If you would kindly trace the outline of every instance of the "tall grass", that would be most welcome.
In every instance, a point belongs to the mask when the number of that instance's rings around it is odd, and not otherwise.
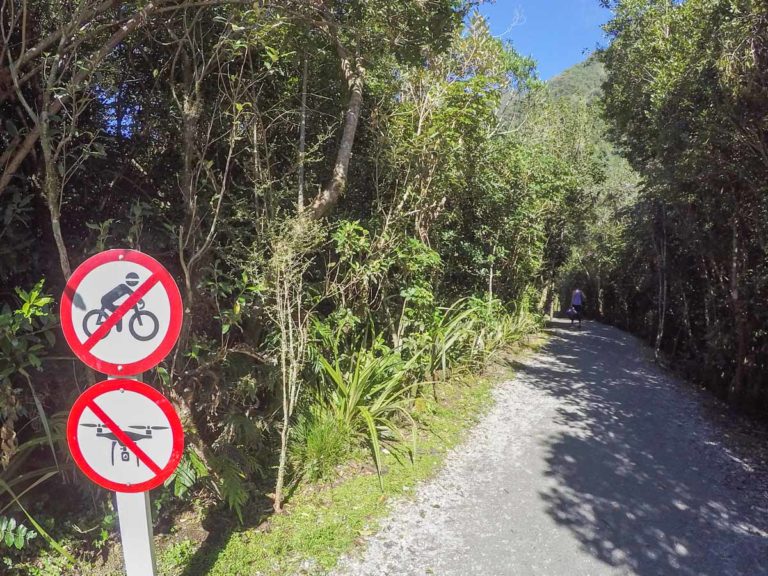
[[[291,443],[289,451],[289,461],[297,479],[303,479],[314,481],[329,477],[335,468],[347,459],[352,448],[352,434],[346,424],[331,410],[325,402],[318,401],[309,405],[298,418],[292,430]]]
[[[444,377],[450,368],[463,360],[478,320],[474,310],[467,299],[461,299],[448,308],[439,310],[434,323],[428,333],[428,343],[425,351],[428,361],[430,377],[436,379],[440,370]]]
[[[341,426],[346,427],[354,438],[368,443],[381,483],[382,463],[382,449],[387,446],[394,455],[401,455],[405,452],[401,424],[405,422],[415,425],[409,411],[412,382],[412,371],[420,356],[414,355],[406,362],[400,355],[385,348],[379,351],[370,350],[363,345],[353,353],[343,367],[338,357],[330,361],[322,356],[318,357],[322,376],[328,388],[326,399],[327,405]]]
[[[350,339],[334,332],[327,325],[317,324],[314,331],[318,340],[311,353],[319,385],[314,397],[297,421],[292,441],[291,462],[293,470],[300,476],[314,479],[326,476],[355,446],[366,445],[370,451],[381,483],[383,452],[385,448],[399,458],[408,454],[415,441],[415,422],[411,414],[415,397],[421,393],[422,385],[431,381],[435,398],[437,383],[458,367],[477,369],[506,344],[536,330],[538,325],[536,318],[524,312],[509,314],[499,301],[469,298],[460,300],[448,307],[435,310],[433,321],[424,332],[404,336],[400,349],[393,349],[384,344],[384,336],[364,337],[350,347]],[[412,432],[407,442],[407,427]]]
[[[516,341],[538,329],[539,321],[535,316],[522,309],[512,313],[508,312],[500,301],[475,298],[466,298],[456,302],[451,306],[440,311],[436,321],[429,331],[425,353],[429,360],[430,376],[436,380],[439,370],[444,377],[450,369],[458,365],[477,367],[488,361],[495,352],[507,344]]]
[[[487,300],[476,298],[469,298],[466,305],[472,310],[472,316],[474,320],[469,358],[473,363],[482,364],[488,362],[495,353],[506,345],[519,340],[526,335],[534,332],[538,329],[540,322],[539,318],[522,307],[513,312],[508,312],[500,300]]]

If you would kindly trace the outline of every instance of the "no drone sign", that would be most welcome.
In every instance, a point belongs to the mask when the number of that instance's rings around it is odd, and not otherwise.
[[[85,391],[72,406],[67,425],[67,441],[75,462],[88,478],[100,486],[118,492],[143,492],[161,485],[175,470],[183,454],[184,442],[181,422],[169,401],[149,385],[131,379],[113,379],[96,384]]]

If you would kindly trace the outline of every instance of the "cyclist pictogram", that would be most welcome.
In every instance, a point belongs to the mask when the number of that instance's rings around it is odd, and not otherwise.
[[[90,310],[83,319],[83,330],[89,338],[118,307],[117,301],[134,293],[133,287],[139,285],[139,275],[135,272],[131,272],[126,275],[125,283],[120,284],[105,294],[101,299],[101,308]],[[128,323],[128,329],[133,338],[140,341],[149,341],[157,335],[159,328],[158,318],[151,312],[145,309],[145,301],[141,298],[132,309],[132,315]],[[117,321],[115,328],[117,332],[122,332],[123,320],[122,318]],[[106,331],[103,337],[107,337],[110,331]]]

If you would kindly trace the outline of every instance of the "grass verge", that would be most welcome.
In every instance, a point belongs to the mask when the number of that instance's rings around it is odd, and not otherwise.
[[[216,558],[199,558],[195,563],[212,566],[206,576],[266,576],[300,573],[321,573],[333,567],[340,556],[352,548],[359,539],[374,532],[380,519],[387,513],[390,499],[408,494],[417,482],[430,476],[442,462],[446,452],[460,441],[463,432],[476,422],[490,404],[492,384],[489,377],[454,378],[440,387],[440,402],[421,400],[417,411],[422,429],[417,443],[414,461],[400,463],[390,456],[386,457],[383,493],[376,476],[370,466],[346,466],[339,481],[325,485],[309,485],[299,490],[292,498],[285,514],[271,518],[267,527],[234,533],[220,550],[210,552]],[[199,574],[192,565],[187,568],[187,574]],[[164,576],[176,576],[182,572],[166,571]]]
[[[373,469],[369,465],[353,464],[344,467],[339,479],[329,484],[303,486],[291,498],[285,514],[272,517],[265,525],[233,533],[221,546],[197,555],[182,569],[177,562],[165,560],[168,554],[176,557],[178,550],[172,546],[160,553],[161,576],[266,576],[290,574],[322,574],[333,567],[341,555],[351,550],[362,538],[375,532],[379,521],[387,514],[391,499],[411,495],[415,484],[431,476],[442,463],[447,452],[461,441],[465,432],[480,418],[491,404],[493,384],[510,376],[510,370],[497,365],[484,376],[461,375],[439,385],[439,400],[421,399],[415,409],[420,429],[414,461],[398,462],[391,455],[387,457],[383,493]]]

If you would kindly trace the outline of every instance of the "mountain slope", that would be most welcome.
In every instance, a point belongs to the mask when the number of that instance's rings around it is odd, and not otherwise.
[[[581,99],[590,102],[601,96],[603,83],[606,77],[605,67],[593,56],[584,61],[569,68],[550,80],[547,84],[552,95],[557,98],[566,97]]]

